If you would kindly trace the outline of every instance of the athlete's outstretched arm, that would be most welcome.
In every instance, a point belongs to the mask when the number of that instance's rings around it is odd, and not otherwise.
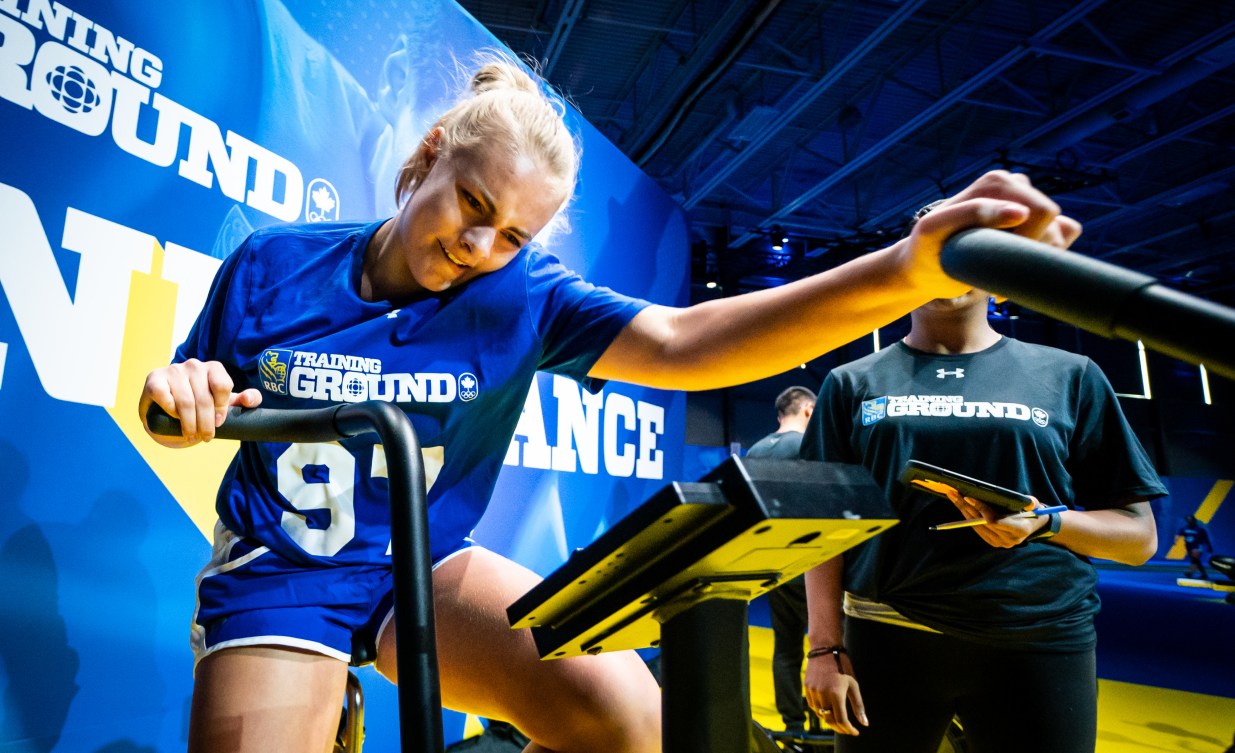
[[[978,226],[1004,229],[1066,249],[1080,233],[1079,223],[1060,215],[1059,207],[1022,176],[994,170],[918,221],[910,238],[836,268],[784,286],[681,308],[652,306],[639,313],[619,335],[593,367],[590,376],[670,389],[709,389],[747,382],[788,370],[890,322],[931,299],[962,296],[970,287],[949,278],[940,269],[939,256],[944,241],[956,232]]]

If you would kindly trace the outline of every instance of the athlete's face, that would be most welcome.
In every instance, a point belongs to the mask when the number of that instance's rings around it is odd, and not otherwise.
[[[553,217],[565,198],[535,160],[488,144],[435,154],[430,170],[399,213],[397,234],[415,288],[438,293],[504,267]]]

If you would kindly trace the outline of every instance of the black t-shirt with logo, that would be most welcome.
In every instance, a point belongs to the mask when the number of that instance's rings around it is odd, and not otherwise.
[[[902,522],[846,554],[845,590],[889,605],[915,621],[954,636],[1000,646],[1063,651],[1086,650],[1094,645],[1093,616],[1099,608],[1095,571],[1087,559],[1044,539],[1008,549],[993,548],[970,530],[929,531],[929,526],[962,518],[948,499],[907,488],[897,480],[907,460],[915,459],[1036,496],[1043,504],[1095,509],[1121,506],[1131,498],[1154,498],[1167,494],[1144,450],[1126,422],[1109,382],[1088,357],[1005,338],[979,353],[944,356],[917,351],[901,343],[838,368],[826,377],[802,445],[802,458],[863,464],[883,487]]]

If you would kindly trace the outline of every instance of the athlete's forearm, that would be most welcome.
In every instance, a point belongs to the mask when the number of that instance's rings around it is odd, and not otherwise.
[[[931,298],[930,292],[909,283],[909,278],[899,273],[898,246],[859,258],[841,267],[783,286],[678,309],[654,306],[642,311],[618,337],[592,370],[590,375],[664,388],[693,390],[717,388],[760,379],[787,370],[864,335],[896,319]]]

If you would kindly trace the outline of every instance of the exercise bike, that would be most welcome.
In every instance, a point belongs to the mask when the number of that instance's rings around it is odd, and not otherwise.
[[[659,644],[666,657],[666,747],[685,751],[672,742],[682,736],[696,738],[698,726],[715,731],[718,720],[734,718],[727,711],[736,688],[741,713],[738,729],[755,750],[777,750],[769,737],[760,742],[752,732],[744,641],[747,601],[780,582],[891,526],[881,491],[859,467],[797,461],[766,461],[752,470],[733,457],[699,483],[673,483],[622,520],[508,609],[514,625],[533,628],[537,643],[580,639],[579,629],[601,615],[592,597],[604,584],[618,599],[639,594],[637,614],[600,630],[601,644],[567,645],[553,656]],[[436,660],[424,472],[418,441],[407,415],[387,402],[373,401],[310,410],[234,409],[216,434],[219,438],[255,441],[304,442],[333,441],[376,430],[386,450],[389,467],[399,682],[401,750],[443,753],[440,687]],[[350,670],[335,751],[361,753],[364,734],[363,689]],[[575,591],[575,569],[595,567],[597,556],[607,561],[608,578],[598,578],[586,594]],[[180,424],[154,405],[146,421],[154,433],[178,437]],[[836,491],[836,520],[818,520],[817,486],[831,484]],[[374,646],[353,645],[352,667],[373,662]],[[704,719],[693,719],[684,709],[698,708],[702,696]],[[637,564],[645,555],[656,558],[655,568]],[[703,750],[720,753],[726,749],[708,744]],[[568,585],[563,599],[557,592]]]

